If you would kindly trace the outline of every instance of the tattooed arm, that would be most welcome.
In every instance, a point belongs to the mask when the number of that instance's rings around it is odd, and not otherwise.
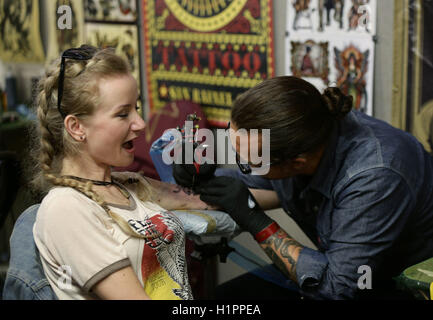
[[[243,230],[250,232],[262,248],[277,266],[283,272],[297,284],[296,270],[296,266],[300,252],[304,247],[291,238],[285,231],[280,228],[276,222],[266,215],[255,197],[269,195],[271,199],[269,202],[261,202],[271,208],[279,204],[278,197],[275,192],[270,192],[263,190],[258,193],[249,190],[247,186],[241,181],[232,177],[220,176],[215,178],[209,183],[204,186],[198,188],[201,194],[201,199],[209,203],[222,207]]]
[[[213,206],[200,200],[200,195],[189,188],[174,184],[164,182],[146,177],[145,178],[152,186],[155,192],[156,198],[155,200],[159,205],[168,210],[182,209],[211,210],[222,210],[217,206]],[[262,207],[266,210],[276,208],[279,206],[279,201],[276,192],[268,190],[250,189],[252,193]]]
[[[296,273],[296,263],[298,259],[299,253],[302,250],[303,246],[293,239],[283,230],[280,229],[260,244],[262,248],[280,270],[296,283],[297,282]],[[154,189],[156,196],[155,200],[159,205],[168,210],[183,209],[203,209],[216,210],[218,207],[206,203],[201,200],[199,194],[195,194],[191,189],[177,185],[163,182],[146,177],[146,180],[151,184]],[[272,196],[272,202],[277,202],[278,200],[275,194],[275,200]],[[268,207],[275,207],[273,203]],[[257,196],[256,190],[254,190],[255,196]]]
[[[150,183],[153,189],[154,193],[154,201],[159,205],[164,208],[168,210],[194,209],[199,210],[215,210],[216,207],[208,204],[200,200],[200,196],[192,191],[192,189],[174,184],[164,182],[146,177],[145,179]]]
[[[303,247],[300,243],[290,237],[284,230],[280,228],[279,230],[264,241],[259,244],[264,251],[281,271],[294,282],[297,283],[296,270],[296,264],[298,260],[299,254]]]

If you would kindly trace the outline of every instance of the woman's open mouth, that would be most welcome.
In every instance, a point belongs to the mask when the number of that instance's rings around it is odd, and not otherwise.
[[[134,147],[133,140],[130,140],[122,144],[122,146],[127,152],[132,153],[133,153],[135,149]]]

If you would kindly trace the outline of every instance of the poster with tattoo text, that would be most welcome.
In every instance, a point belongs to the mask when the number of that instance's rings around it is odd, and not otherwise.
[[[225,127],[230,117],[231,106],[236,96],[264,80],[274,76],[273,30],[272,21],[272,0],[210,0],[206,1],[194,0],[143,0],[143,17],[145,52],[150,110],[158,110],[169,102],[182,100],[191,101],[200,105],[212,126]]]
[[[373,87],[374,57],[376,26],[376,0],[287,0],[286,53],[286,74],[300,77],[312,83],[321,91],[330,86],[338,86],[344,93],[353,97],[354,103],[353,108],[369,115],[373,115]]]
[[[39,5],[38,0],[1,0],[0,5],[0,59],[5,62],[43,62],[45,57],[41,40],[39,25],[40,18]]]

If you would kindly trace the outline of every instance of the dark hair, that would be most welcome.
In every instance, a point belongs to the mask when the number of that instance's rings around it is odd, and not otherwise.
[[[352,108],[352,97],[344,95],[338,87],[329,87],[322,94],[310,83],[302,79],[291,76],[282,76],[265,80],[237,97],[234,102],[231,115],[231,120],[237,128],[254,129],[271,129],[270,156],[272,160],[283,160],[293,158],[300,154],[315,151],[327,141],[336,122],[344,117]]]

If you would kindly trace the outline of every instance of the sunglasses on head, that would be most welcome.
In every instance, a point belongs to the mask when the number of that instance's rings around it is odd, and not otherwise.
[[[80,46],[82,47],[76,48],[71,48],[66,50],[62,53],[61,60],[59,77],[58,84],[58,99],[57,108],[63,119],[68,115],[61,109],[61,104],[63,93],[64,82],[65,68],[66,59],[80,60],[83,61],[91,59],[93,56],[95,51],[93,47],[85,45]]]

